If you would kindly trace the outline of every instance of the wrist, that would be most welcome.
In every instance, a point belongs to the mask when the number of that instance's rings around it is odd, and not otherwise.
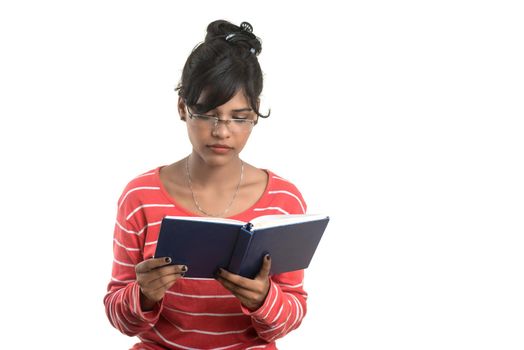
[[[143,293],[141,289],[140,290],[140,306],[143,312],[144,311],[149,311],[153,310],[157,302],[152,300],[148,298]]]

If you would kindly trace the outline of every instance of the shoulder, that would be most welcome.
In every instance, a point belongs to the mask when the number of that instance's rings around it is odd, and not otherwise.
[[[152,169],[138,175],[133,178],[126,184],[118,201],[118,205],[121,206],[123,202],[135,199],[140,196],[151,191],[160,191],[160,185],[158,180],[158,176],[160,167]]]
[[[281,201],[284,201],[293,207],[293,213],[301,214],[307,212],[307,205],[302,194],[295,184],[291,181],[269,170],[266,170],[269,177],[268,194],[273,196]]]
[[[302,195],[301,194],[299,190],[295,184],[291,181],[275,173],[270,170],[266,170],[268,174],[269,178],[269,181],[271,185],[271,189],[274,190],[280,189],[281,190],[285,190],[298,194]]]

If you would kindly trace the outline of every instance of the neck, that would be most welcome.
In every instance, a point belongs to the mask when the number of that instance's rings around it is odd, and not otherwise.
[[[226,164],[220,165],[211,165],[207,163],[194,152],[189,157],[189,161],[188,166],[193,186],[207,188],[213,187],[218,188],[236,187],[240,173],[241,164],[242,162],[239,157],[237,157]]]

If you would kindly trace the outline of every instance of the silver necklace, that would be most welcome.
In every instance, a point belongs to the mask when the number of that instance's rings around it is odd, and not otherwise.
[[[234,194],[231,200],[225,210],[221,213],[216,215],[208,213],[203,209],[202,209],[197,200],[194,192],[192,186],[192,181],[190,176],[189,167],[189,155],[186,159],[186,172],[188,183],[192,196],[195,205],[200,212],[208,216],[217,217],[223,217],[228,212],[236,197],[243,179],[244,165],[243,161],[241,159],[241,170],[240,179],[238,183]]]

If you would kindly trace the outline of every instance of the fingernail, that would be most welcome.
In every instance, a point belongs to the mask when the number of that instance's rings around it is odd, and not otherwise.
[[[271,258],[269,254],[268,253],[265,257],[266,261],[269,261]]]
[[[185,266],[182,266],[181,271],[183,272],[187,272],[188,269],[187,266],[183,265]]]
[[[165,260],[166,263],[171,263],[171,261],[172,261],[170,257],[166,257]]]

